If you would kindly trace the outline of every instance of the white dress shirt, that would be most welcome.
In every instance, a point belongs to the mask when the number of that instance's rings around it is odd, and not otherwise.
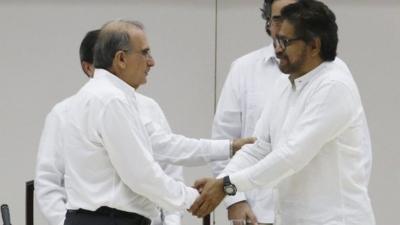
[[[293,87],[287,78],[280,79],[273,92],[273,98],[267,104],[257,125],[255,133],[258,139],[255,144],[247,146],[232,159],[221,175],[230,174],[231,182],[241,191],[264,187],[276,187],[276,225],[361,225],[374,225],[375,221],[367,189],[370,171],[371,152],[366,143],[369,138],[365,130],[367,126],[364,112],[357,87],[347,68],[336,62],[325,62],[307,74],[295,80]]]
[[[70,97],[55,106],[47,116],[40,143],[37,161],[35,184],[35,193],[38,201],[39,207],[50,225],[63,225],[66,211],[66,202],[67,198],[64,185],[64,157],[61,155],[63,150],[62,138],[59,132],[61,124],[65,123]],[[178,180],[182,180],[181,169],[165,163],[171,161],[182,164],[188,164],[193,163],[197,165],[201,165],[214,160],[225,159],[229,157],[229,141],[216,141],[189,139],[179,135],[172,135],[167,121],[159,105],[153,100],[138,93],[135,93],[143,124],[149,129],[148,134],[151,135],[152,147],[155,152],[167,152],[167,154],[157,153],[158,158],[166,160],[160,163],[165,172],[172,177]],[[166,212],[165,225],[179,224],[180,215],[176,213],[172,213]],[[169,159],[168,154],[174,155],[176,159]],[[158,215],[151,219],[159,218]],[[116,79],[112,77],[109,79]]]
[[[35,184],[35,194],[39,208],[46,219],[49,225],[63,225],[64,223],[66,211],[66,203],[67,199],[65,190],[64,181],[65,168],[64,163],[64,158],[61,151],[62,145],[61,137],[59,131],[64,120],[63,114],[67,111],[70,98],[68,98],[56,104],[46,118],[40,141],[36,165]]]
[[[157,102],[150,98],[139,93],[136,93],[136,96],[139,107],[139,110],[142,116],[142,121],[149,123],[153,123],[158,124],[165,133],[172,134],[172,132],[168,122],[161,108]],[[180,225],[181,223],[182,212],[176,211],[170,212],[166,212],[162,211],[162,216],[158,216],[151,219],[151,225]],[[159,162],[160,166],[166,174],[178,181],[184,182],[183,174],[183,170],[182,166],[171,165],[167,163]],[[157,152],[153,144],[154,143],[152,140],[153,151]],[[150,117],[150,120],[146,119]],[[162,149],[159,150],[162,151]]]
[[[229,156],[229,143],[227,140],[219,141],[187,138],[181,135],[173,134],[166,118],[161,108],[155,100],[136,92],[136,96],[144,125],[150,136],[153,149],[153,154],[163,170],[170,176],[177,180],[183,181],[183,174],[182,167],[170,164],[171,163],[179,164],[187,166],[203,165],[215,160],[227,159]],[[181,224],[181,217],[183,212],[171,212],[163,210],[163,216],[152,218],[152,225],[177,225]]]
[[[101,206],[107,206],[126,211],[139,213],[147,217],[158,216],[158,211],[154,203],[171,211],[187,209],[198,195],[197,191],[165,175],[157,163],[153,161],[150,139],[140,119],[134,89],[113,75],[104,70],[96,70],[95,76],[74,96],[65,101],[60,109],[62,118],[58,117],[57,113],[52,113],[48,116],[41,142],[37,169],[36,194],[39,200],[44,195],[58,192],[58,197],[53,195],[52,199],[44,197],[41,207],[46,216],[46,209],[55,209],[50,205],[58,205],[57,210],[65,210],[62,185],[64,180],[67,196],[67,208],[73,209],[82,208],[90,210],[94,210]],[[53,224],[61,224],[63,219],[58,212],[48,216]],[[46,169],[53,170],[56,166],[57,175],[47,173]],[[225,155],[228,155],[228,141],[225,141]],[[57,146],[61,146],[59,151],[50,150]],[[57,178],[60,174],[64,174],[64,179]],[[52,154],[44,156],[49,150]]]
[[[212,131],[212,138],[217,139],[229,139],[243,137],[253,136],[255,126],[264,108],[265,103],[270,96],[276,81],[283,76],[287,76],[280,72],[276,62],[273,46],[270,45],[241,57],[233,62],[220,96],[214,119]],[[274,220],[274,211],[272,190],[263,188],[261,189],[256,189],[225,198],[225,204],[228,206],[232,204],[246,199],[259,222],[264,223],[272,223]],[[228,161],[212,163],[214,175],[219,174],[224,168],[227,165]]]

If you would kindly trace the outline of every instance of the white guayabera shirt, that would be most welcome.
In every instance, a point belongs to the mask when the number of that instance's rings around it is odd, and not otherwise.
[[[212,138],[219,139],[246,137],[253,136],[255,126],[263,110],[265,103],[270,96],[276,81],[284,75],[279,70],[275,57],[273,46],[269,45],[239,58],[232,63],[230,70],[220,95],[214,119],[212,131]],[[272,223],[274,220],[274,209],[272,191],[271,189],[261,188],[235,194],[235,196],[227,196],[224,201],[227,207],[239,201],[246,200],[260,223]],[[219,161],[212,164],[214,174],[218,176],[229,162],[227,161]]]
[[[173,134],[166,118],[161,108],[157,102],[150,98],[139,93],[136,93],[136,96],[143,123],[150,136],[150,139],[152,144],[154,157],[158,160],[161,167],[167,174],[177,180],[184,181],[182,167],[170,164],[169,162],[177,163],[183,165],[189,166],[200,165],[204,165],[215,160],[224,159],[228,158],[228,152],[229,146],[227,141],[216,141],[200,139],[200,140],[185,137],[181,135]],[[163,210],[164,219],[160,216],[152,218],[152,225],[181,225],[181,214],[184,212],[170,212]]]
[[[114,186],[113,193],[115,197],[99,195],[99,197],[88,196],[87,203],[84,198],[75,202],[85,201],[80,208],[92,210],[96,209],[98,204],[101,204],[127,211],[131,211],[140,208],[137,212],[144,209],[141,205],[149,207],[143,215],[149,216],[150,212],[156,217],[158,212],[154,206],[142,197],[131,191],[121,178],[113,168],[102,168],[112,165],[112,161],[106,161],[106,150],[103,143],[104,134],[100,137],[93,120],[100,115],[101,110],[94,112],[88,104],[81,108],[79,115],[71,103],[76,105],[79,101],[101,105],[101,98],[96,94],[111,94],[111,97],[103,96],[107,99],[115,98],[125,102],[128,108],[115,113],[115,118],[111,118],[113,122],[122,121],[127,127],[133,124],[140,126],[129,130],[128,134],[134,137],[126,143],[122,134],[118,139],[119,147],[129,149],[133,152],[138,151],[151,152],[151,148],[143,148],[143,142],[150,138],[155,158],[166,163],[174,163],[184,165],[202,165],[211,161],[229,158],[229,141],[216,141],[189,139],[179,135],[171,134],[170,130],[163,130],[164,125],[157,123],[163,119],[157,118],[153,123],[150,119],[156,114],[147,114],[141,118],[141,123],[137,123],[138,117],[125,120],[124,116],[139,115],[136,104],[152,107],[157,105],[150,104],[144,96],[139,95],[130,87],[114,76],[103,70],[97,70],[94,79],[88,82],[77,95],[67,99],[56,105],[47,117],[40,144],[36,171],[35,186],[35,192],[41,210],[51,225],[59,225],[63,223],[65,217],[67,196],[65,192],[64,181],[67,177],[65,160],[63,155],[71,146],[72,142],[66,143],[65,134],[84,143],[80,145],[83,154],[89,162],[84,168],[97,177],[95,189],[100,188],[97,183],[103,188]],[[111,173],[116,181],[117,188],[113,185],[103,184],[100,180],[99,173],[106,170]],[[168,177],[167,181],[174,185],[168,188],[172,193],[174,188],[188,192],[187,196],[193,198],[198,194],[194,190],[185,188],[182,184],[172,182]],[[137,176],[141,176],[144,169],[150,166],[150,170],[154,170],[161,176],[158,167],[148,155],[144,154],[146,160],[150,163],[136,171]],[[61,132],[66,125],[77,126],[77,117],[86,125],[82,126],[75,133],[71,134]],[[72,187],[82,185],[90,190],[81,190],[91,196],[93,189],[91,179],[78,184],[72,183]],[[137,168],[137,158],[125,159],[119,159],[129,161],[124,167],[131,167]],[[143,135],[141,139],[131,132],[142,130],[143,123],[149,136]],[[90,167],[101,166],[102,169],[98,171]],[[135,183],[135,187],[145,185],[147,183]],[[132,175],[124,179],[135,179],[135,174]],[[124,199],[121,203],[117,200],[118,196]],[[129,198],[141,200],[129,202]],[[69,169],[77,172],[79,167]],[[178,201],[182,201],[183,196],[179,195]],[[134,142],[133,146],[123,146]],[[103,162],[94,160],[95,158],[104,160]],[[69,164],[71,168],[76,161]],[[116,128],[127,128],[122,126]],[[134,101],[134,106],[130,105]],[[121,109],[117,107],[113,110]],[[104,198],[100,202],[100,197]]]
[[[360,225],[374,225],[375,221],[367,189],[370,174],[371,160],[371,151],[365,115],[357,87],[348,69],[337,58],[334,62],[327,62],[323,63],[312,71],[295,80],[293,86],[287,78],[281,79],[274,90],[272,100],[268,101],[255,130],[257,141],[254,145],[248,145],[232,159],[221,175],[229,174],[232,183],[236,185],[239,191],[245,191],[255,188],[264,187],[268,188],[275,187],[274,195],[276,199],[275,225]]]

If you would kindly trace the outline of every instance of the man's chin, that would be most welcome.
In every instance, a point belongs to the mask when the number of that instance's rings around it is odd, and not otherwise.
[[[279,67],[280,71],[285,74],[289,74],[290,72],[290,71],[289,67],[285,66],[280,64]]]
[[[141,86],[147,83],[147,77],[146,76],[148,75],[146,75],[140,84],[140,86]]]

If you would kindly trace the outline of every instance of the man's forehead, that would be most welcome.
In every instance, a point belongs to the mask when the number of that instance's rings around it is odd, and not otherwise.
[[[133,32],[130,32],[130,36],[131,40],[133,43],[134,48],[138,50],[142,50],[150,48],[149,47],[149,45],[147,41],[147,38],[143,30],[137,30]]]

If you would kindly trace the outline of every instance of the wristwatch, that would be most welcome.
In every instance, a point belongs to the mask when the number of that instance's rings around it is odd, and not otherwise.
[[[231,183],[229,176],[225,176],[224,178],[223,176],[223,184],[224,192],[228,195],[232,196],[236,194],[237,190],[236,186],[235,185]]]

